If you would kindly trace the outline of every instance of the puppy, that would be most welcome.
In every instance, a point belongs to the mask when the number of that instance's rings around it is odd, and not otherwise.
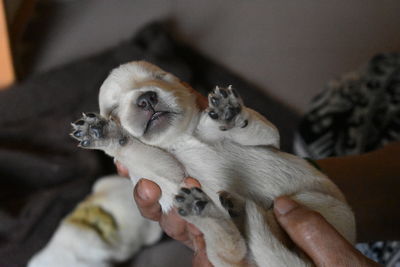
[[[132,183],[127,179],[117,176],[108,176],[98,180],[93,187],[93,192],[72,211],[61,223],[48,244],[29,261],[28,267],[110,267],[112,263],[126,260],[134,255],[141,247],[155,243],[161,238],[162,232],[158,224],[145,219],[140,214],[132,199]]]
[[[151,179],[159,185],[163,192],[160,201],[163,212],[168,212],[174,206],[182,217],[199,228],[204,234],[209,259],[216,266],[294,266],[307,266],[312,265],[301,253],[291,248],[277,224],[271,208],[276,197],[286,195],[307,207],[320,213],[350,242],[355,241],[355,220],[352,212],[338,188],[320,172],[302,159],[279,150],[279,134],[275,126],[257,112],[244,106],[240,97],[232,87],[215,89],[208,97],[208,109],[199,108],[199,95],[173,75],[147,62],[139,61],[122,65],[112,71],[101,87],[99,96],[100,114],[89,113],[73,124],[74,131],[71,135],[78,140],[82,148],[103,150],[127,167],[134,183],[143,178]],[[190,189],[182,187],[182,180],[188,176],[195,177],[202,185],[202,189],[196,188]]]

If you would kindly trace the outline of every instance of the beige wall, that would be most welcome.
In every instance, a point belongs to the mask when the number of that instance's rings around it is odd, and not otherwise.
[[[384,51],[400,51],[400,0],[329,0],[295,0],[137,0],[57,0],[67,4],[58,13],[59,19],[48,36],[48,43],[42,48],[41,61],[37,66],[37,70],[44,70],[79,57],[99,51],[131,36],[133,32],[147,22],[159,18],[172,17],[176,20],[183,35],[197,48],[263,88],[266,92],[289,104],[300,112],[306,110],[309,100],[322,89],[328,80],[340,74],[354,69],[368,60],[373,54]]]

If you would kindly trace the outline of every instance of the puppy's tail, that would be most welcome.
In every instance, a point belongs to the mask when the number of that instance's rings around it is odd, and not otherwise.
[[[262,209],[252,201],[246,200],[246,233],[249,244],[249,249],[255,262],[256,266],[312,266],[312,265],[296,253],[288,249],[284,244],[284,235],[277,223],[272,210],[266,211]]]

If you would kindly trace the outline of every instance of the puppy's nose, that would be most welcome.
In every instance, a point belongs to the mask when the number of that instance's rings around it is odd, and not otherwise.
[[[139,96],[136,103],[138,107],[142,108],[146,110],[154,108],[154,107],[158,102],[158,98],[156,92],[150,91],[148,91]]]

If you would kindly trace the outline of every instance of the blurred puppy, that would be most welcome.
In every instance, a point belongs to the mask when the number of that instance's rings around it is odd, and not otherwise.
[[[63,267],[105,267],[112,266],[112,263],[124,261],[131,257],[143,246],[152,244],[159,240],[162,234],[161,229],[157,223],[144,219],[140,214],[132,199],[132,184],[128,179],[117,176],[108,176],[97,181],[93,187],[93,192],[87,199],[79,204],[72,213],[64,219],[47,245],[30,260],[27,267],[52,267],[56,266]]]
[[[173,75],[149,63],[141,61],[128,63],[113,70],[101,87],[99,96],[100,114],[89,113],[73,124],[74,131],[71,135],[78,140],[83,148],[103,150],[127,167],[134,184],[141,178],[148,178],[157,183],[163,191],[160,201],[163,212],[168,212],[174,205],[182,217],[199,228],[204,234],[209,259],[216,266],[242,266],[246,264],[257,266],[307,266],[311,264],[299,252],[289,248],[283,234],[277,224],[271,209],[275,198],[282,195],[288,195],[305,206],[320,213],[351,243],[355,238],[355,222],[352,212],[338,188],[320,172],[302,159],[279,150],[279,134],[275,126],[258,113],[244,106],[240,97],[232,87],[215,89],[208,97],[208,108],[202,109],[199,105],[199,95]],[[194,177],[200,181],[202,188],[181,188],[182,179],[187,176]]]

